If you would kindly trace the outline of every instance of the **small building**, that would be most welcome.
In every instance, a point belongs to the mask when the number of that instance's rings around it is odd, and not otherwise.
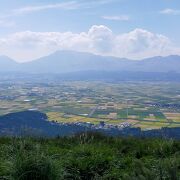
[[[102,128],[103,127],[105,126],[105,122],[104,121],[100,121],[99,124]]]

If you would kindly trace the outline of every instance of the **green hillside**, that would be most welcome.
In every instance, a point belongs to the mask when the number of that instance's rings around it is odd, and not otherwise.
[[[82,134],[72,137],[68,137],[51,139],[35,138],[0,138],[0,179],[6,180],[57,180],[66,179],[71,180],[75,179],[80,180],[80,179],[87,180],[133,180],[178,180],[180,177],[180,142],[173,140],[149,139],[121,138],[106,137],[99,134]]]

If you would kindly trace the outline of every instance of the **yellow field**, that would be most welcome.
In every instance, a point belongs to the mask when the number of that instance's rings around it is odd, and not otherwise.
[[[63,123],[67,123],[80,122],[88,122],[96,124],[100,122],[102,120],[94,119],[96,118],[91,118],[80,116],[73,115],[71,116],[67,116],[63,117],[64,114],[63,113],[55,112],[48,112],[47,115],[49,120],[51,121],[55,121]]]
[[[133,127],[140,127],[142,129],[150,129],[148,128],[153,129],[160,129],[160,128],[169,126],[169,123],[161,122],[142,122],[138,121],[140,122]]]
[[[180,113],[164,113],[164,114],[167,118],[168,119],[173,120],[175,122],[180,122]]]
[[[144,122],[146,121],[141,121],[129,119],[125,120],[111,119],[105,118],[104,120],[102,116],[101,119],[91,118],[83,116],[73,115],[65,115],[64,113],[58,112],[48,112],[47,114],[49,121],[55,121],[61,123],[66,123],[83,122],[89,122],[95,124],[99,124],[100,121],[104,121],[107,124],[120,124],[124,122],[128,122],[130,124],[134,127],[139,127],[143,129],[159,129],[163,127],[177,127],[178,125],[168,123],[168,121],[166,121],[152,122],[151,119],[147,119],[150,121]]]

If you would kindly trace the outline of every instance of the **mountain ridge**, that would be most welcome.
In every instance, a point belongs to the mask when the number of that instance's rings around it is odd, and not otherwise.
[[[84,52],[68,51],[56,51],[56,52],[29,62],[19,63],[12,59],[6,56],[0,56],[0,72],[8,72],[13,71],[17,72],[40,73],[64,73],[84,71],[115,71],[144,72],[175,72],[180,73],[180,56],[176,55],[172,55],[164,57],[160,56],[153,57],[140,60],[133,60],[124,58],[120,58],[111,56],[102,56]]]

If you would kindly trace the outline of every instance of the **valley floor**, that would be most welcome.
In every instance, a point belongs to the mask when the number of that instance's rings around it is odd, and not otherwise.
[[[120,126],[139,127],[144,130],[155,129],[159,129],[163,127],[173,128],[174,127],[180,127],[180,83],[178,82],[120,82],[78,81],[57,81],[58,77],[48,81],[37,81],[42,76],[37,76],[35,79],[31,78],[29,82],[27,79],[23,80],[4,78],[0,77],[0,116],[15,112],[26,111],[28,110],[33,111],[39,111],[45,113],[50,121],[61,123],[75,123],[79,122],[84,123],[91,123],[96,125],[103,121],[108,126],[115,125]]]

